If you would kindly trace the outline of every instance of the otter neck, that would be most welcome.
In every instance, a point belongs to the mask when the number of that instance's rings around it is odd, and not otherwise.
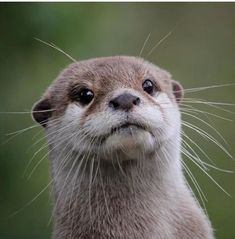
[[[76,186],[81,185],[87,185],[104,184],[107,186],[118,185],[128,187],[131,189],[145,191],[146,189],[146,184],[148,184],[148,189],[151,185],[156,188],[164,187],[165,184],[178,184],[182,182],[183,176],[180,155],[180,139],[173,138],[174,140],[170,139],[159,146],[157,152],[147,155],[140,156],[138,159],[126,160],[128,159],[119,158],[120,155],[109,159],[103,159],[93,156],[88,159],[81,155],[79,159],[75,157],[67,159],[70,163],[61,170],[61,164],[58,164],[64,159],[53,157],[59,154],[55,151],[51,156],[53,160],[52,165],[52,177],[54,177],[55,185],[60,192],[61,188],[61,183],[66,180],[73,182]],[[55,174],[60,171],[60,178]],[[77,160],[77,165],[71,165]],[[83,160],[83,164],[79,165],[81,160]],[[69,171],[73,166],[74,170]],[[80,170],[76,170],[78,166]],[[67,190],[69,186],[69,181]],[[61,182],[57,181],[62,180]]]
[[[91,178],[91,170],[85,170],[82,176],[79,176],[77,181],[71,180],[62,191],[58,190],[55,194],[56,203],[55,214],[55,238],[87,238],[85,233],[95,234],[99,239],[99,232],[103,235],[107,234],[107,239],[110,231],[106,231],[108,227],[117,236],[121,229],[118,226],[118,220],[122,220],[122,223],[135,227],[137,223],[142,230],[137,232],[135,238],[144,238],[146,231],[154,231],[155,225],[151,223],[157,220],[158,216],[167,212],[167,207],[171,208],[178,196],[183,184],[183,175],[181,171],[180,156],[179,146],[173,148],[172,143],[168,142],[167,144],[162,144],[158,151],[152,157],[134,161],[125,162],[119,165],[108,165],[100,162],[98,170],[93,163],[93,173]],[[148,228],[146,226],[146,219],[142,219],[144,214],[149,220]],[[132,236],[126,235],[125,238],[132,238]],[[161,212],[162,208],[164,208],[164,212]],[[59,184],[61,185],[63,179]]]

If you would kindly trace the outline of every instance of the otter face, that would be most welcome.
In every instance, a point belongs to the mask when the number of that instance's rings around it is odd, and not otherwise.
[[[41,100],[34,106],[33,115],[34,119],[45,127],[49,144],[55,147],[59,144],[63,146],[57,148],[69,147],[81,154],[85,153],[98,156],[109,159],[111,155],[121,153],[129,159],[134,159],[146,153],[152,153],[157,149],[158,145],[172,137],[178,137],[180,130],[180,114],[178,108],[178,103],[182,96],[182,88],[176,81],[172,80],[170,75],[165,71],[139,58],[122,56],[124,57],[110,57],[93,59],[79,62],[71,65],[63,71],[53,84],[48,89]]]

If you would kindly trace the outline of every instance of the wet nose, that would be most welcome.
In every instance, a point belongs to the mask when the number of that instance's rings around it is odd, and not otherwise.
[[[134,107],[135,105],[139,105],[140,103],[140,98],[131,94],[127,93],[125,93],[116,97],[109,102],[109,106],[114,109],[117,110],[122,110],[127,111]]]

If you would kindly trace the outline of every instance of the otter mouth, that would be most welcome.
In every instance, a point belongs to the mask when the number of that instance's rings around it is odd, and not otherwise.
[[[153,137],[153,134],[148,129],[148,128],[141,124],[134,122],[124,122],[124,123],[114,126],[111,129],[107,134],[101,136],[100,139],[101,144],[103,143],[112,135],[118,134],[122,134],[128,136],[134,136],[137,131],[142,130],[142,131],[146,131],[149,132]]]
[[[137,129],[146,130],[146,128],[142,125],[135,123],[125,122],[127,123],[122,124],[118,126],[116,126],[111,129],[111,133],[109,134],[113,134],[121,132],[127,132],[132,133],[132,131]]]

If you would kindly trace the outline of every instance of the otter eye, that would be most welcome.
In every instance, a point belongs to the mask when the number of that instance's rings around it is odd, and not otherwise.
[[[79,91],[79,100],[82,104],[86,105],[90,103],[94,97],[94,93],[90,90],[86,88],[82,89]]]
[[[75,101],[77,101],[83,105],[86,105],[90,103],[94,97],[94,92],[87,88],[83,88],[77,91],[77,89],[72,90],[71,95],[71,99]]]
[[[142,86],[144,91],[148,93],[148,94],[152,94],[154,89],[154,85],[152,81],[148,79],[147,79],[143,82]]]

